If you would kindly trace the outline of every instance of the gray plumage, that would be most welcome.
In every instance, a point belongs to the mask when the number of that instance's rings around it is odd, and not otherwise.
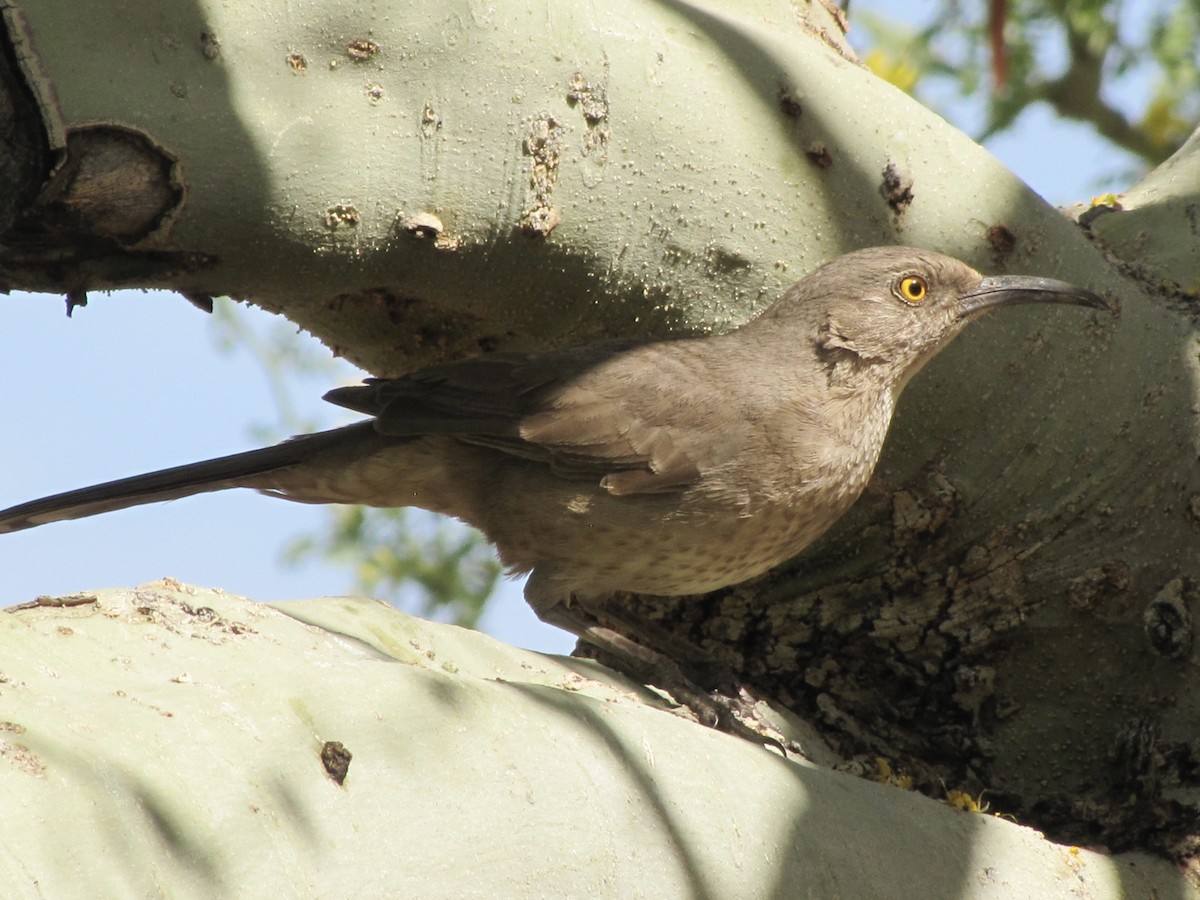
[[[1054,302],[1105,308],[1102,298],[1062,282],[1016,276],[988,278],[948,256],[908,248],[883,246],[841,256],[797,283],[760,317],[725,335],[648,342],[615,341],[534,353],[497,353],[333,391],[326,398],[372,417],[364,423],[292,439],[276,446],[139,476],[39,500],[0,512],[0,533],[203,492],[243,486],[300,502],[418,506],[457,517],[483,530],[512,570],[532,573],[525,595],[544,618],[567,597],[590,598],[616,590],[669,595],[700,593],[748,579],[794,556],[842,516],[863,490],[876,464],[899,394],[912,376],[977,314],[995,306],[1024,302]]]

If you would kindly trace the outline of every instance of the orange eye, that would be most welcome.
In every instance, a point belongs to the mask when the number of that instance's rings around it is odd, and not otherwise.
[[[927,297],[928,287],[926,280],[918,275],[908,275],[903,277],[898,281],[894,290],[898,297],[906,303],[914,305],[919,304]]]

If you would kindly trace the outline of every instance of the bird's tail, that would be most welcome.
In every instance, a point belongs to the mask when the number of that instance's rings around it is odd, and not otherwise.
[[[0,510],[0,534],[22,530],[53,522],[81,518],[134,506],[177,499],[195,494],[237,487],[271,490],[271,474],[311,459],[314,455],[374,431],[370,421],[341,428],[297,437],[273,446],[161,470],[54,495]]]

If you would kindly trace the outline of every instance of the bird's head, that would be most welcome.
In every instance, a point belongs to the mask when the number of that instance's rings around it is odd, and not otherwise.
[[[823,265],[793,287],[757,321],[769,328],[773,322],[803,321],[820,357],[827,362],[831,372],[848,375],[875,373],[867,376],[900,390],[921,367],[956,336],[970,320],[996,307],[1028,303],[1058,303],[1108,309],[1107,303],[1097,294],[1062,281],[1023,275],[984,276],[966,264],[945,255],[904,247],[874,247],[849,253]]]

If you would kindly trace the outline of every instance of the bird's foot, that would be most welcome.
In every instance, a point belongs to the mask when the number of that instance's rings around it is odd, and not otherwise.
[[[574,633],[582,641],[573,655],[591,657],[616,670],[665,693],[700,724],[777,749],[786,756],[789,751],[799,753],[800,748],[780,731],[760,709],[757,701],[745,688],[737,684],[728,668],[706,658],[695,648],[673,635],[667,645],[672,650],[691,649],[686,656],[687,673],[675,657],[632,639],[624,634],[597,622],[594,616],[563,604],[545,619]],[[633,632],[643,631],[640,624]]]
[[[672,698],[691,714],[700,723],[724,732],[777,750],[785,756],[790,752],[799,753],[799,748],[790,741],[766,718],[760,714],[757,702],[745,688],[738,687],[734,693],[698,689],[685,679],[682,683],[657,686],[668,692]]]

